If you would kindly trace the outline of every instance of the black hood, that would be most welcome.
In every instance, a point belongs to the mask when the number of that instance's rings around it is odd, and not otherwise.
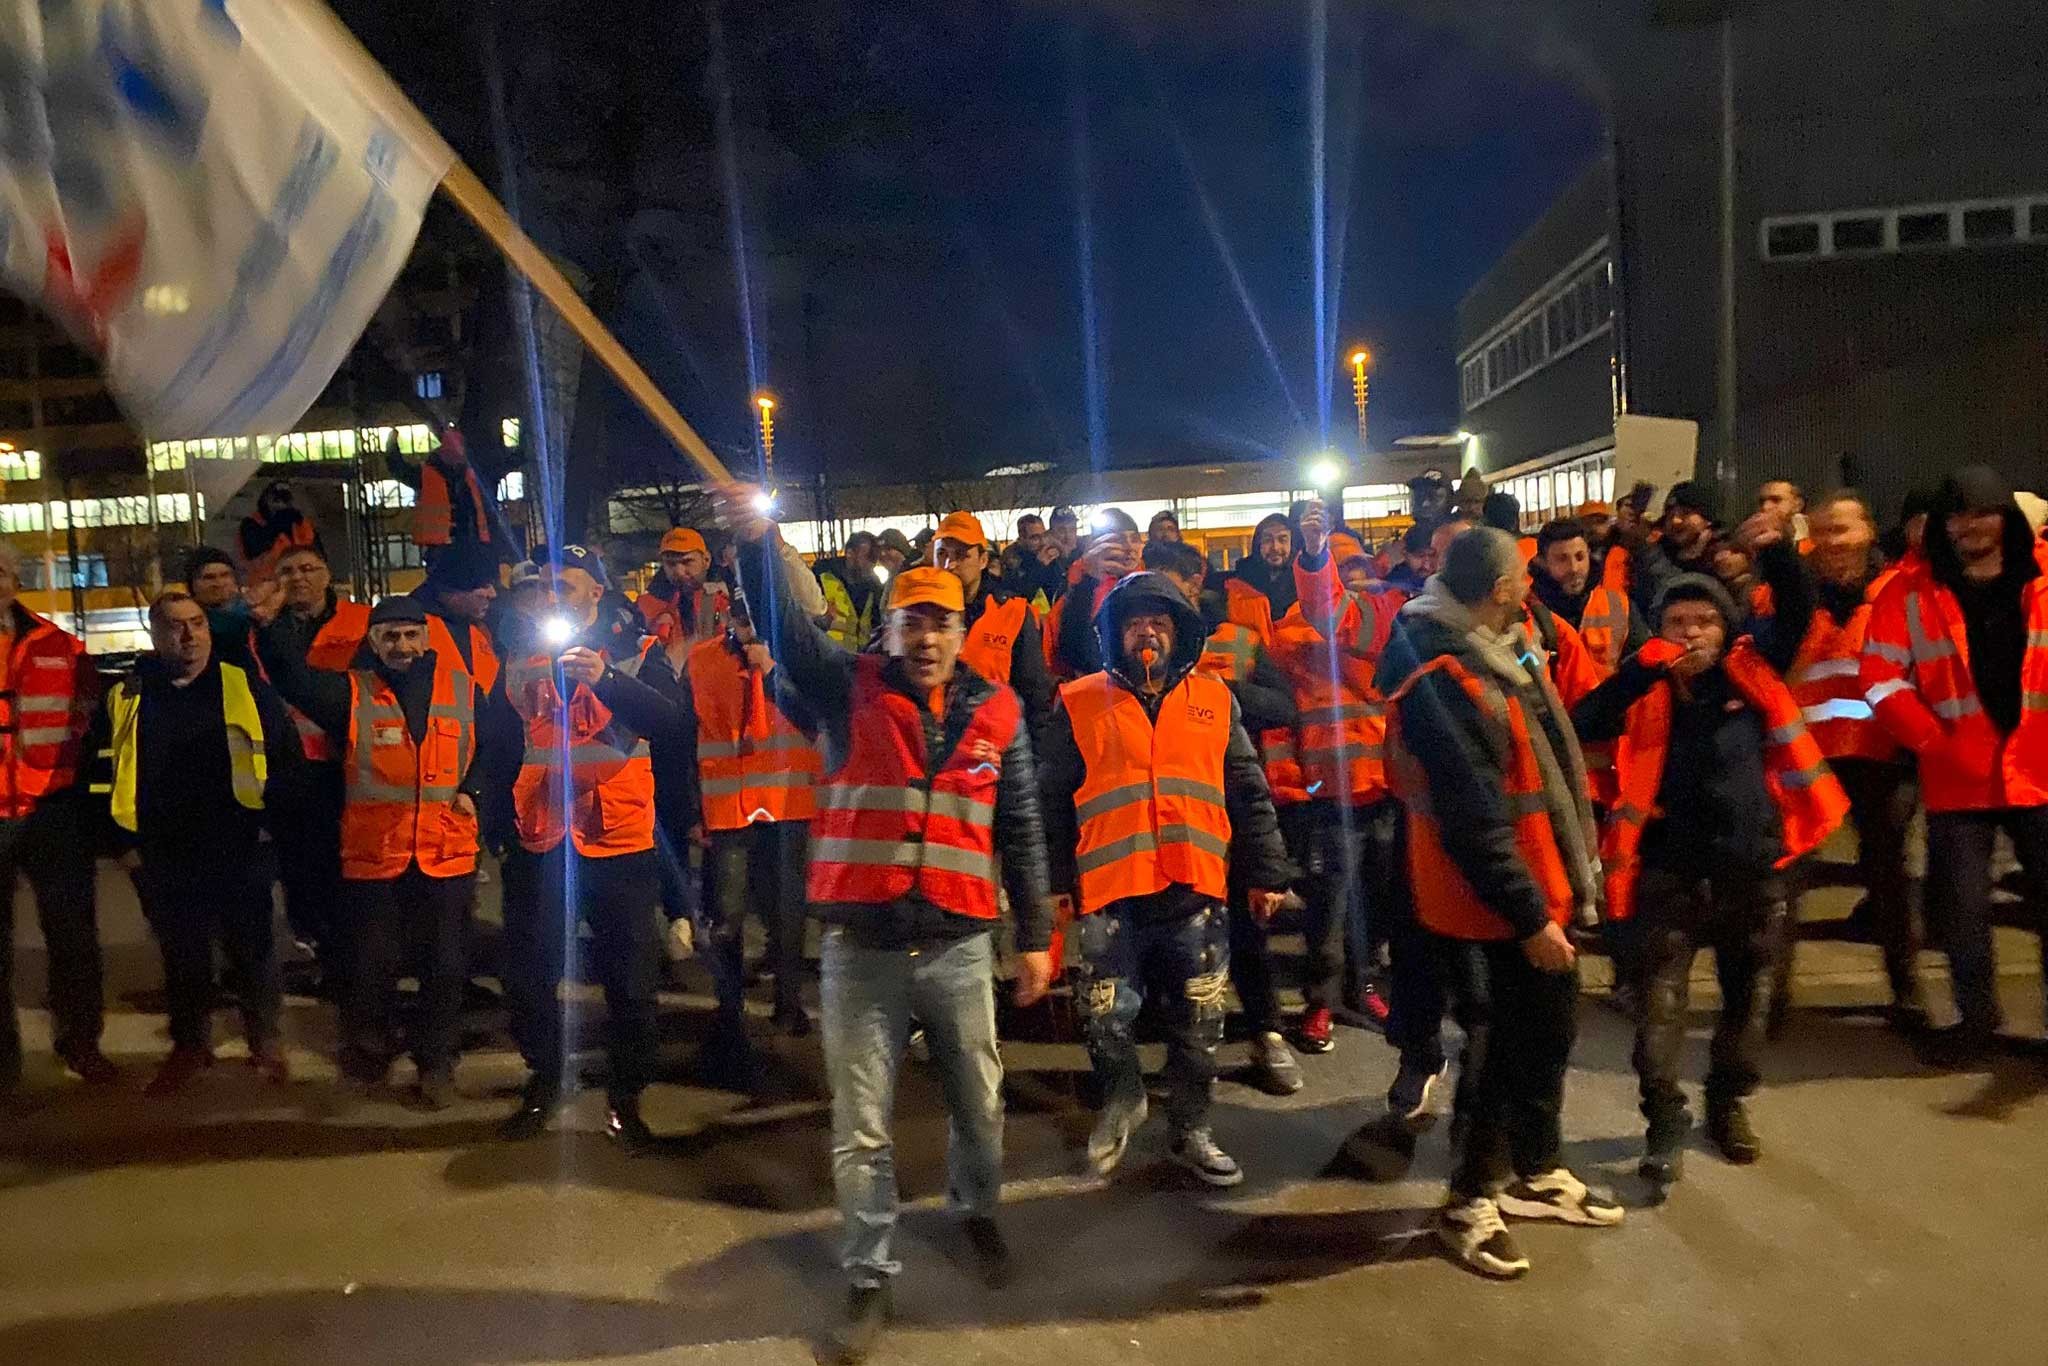
[[[1099,653],[1105,671],[1119,673],[1122,623],[1136,610],[1164,611],[1173,618],[1175,629],[1175,643],[1167,674],[1172,680],[1192,669],[1202,656],[1207,634],[1201,612],[1187,601],[1170,580],[1155,572],[1141,571],[1123,577],[1105,598],[1094,619]]]
[[[1963,574],[1961,561],[1947,530],[1947,518],[1962,508],[1966,500],[1962,492],[1952,485],[1943,489],[1929,515],[1925,533],[1924,549],[1930,567],[1936,580],[1952,587],[1961,582]],[[2005,522],[2003,548],[2004,572],[2030,579],[2040,572],[2034,555],[2036,536],[2016,502],[2008,501],[2001,510]]]

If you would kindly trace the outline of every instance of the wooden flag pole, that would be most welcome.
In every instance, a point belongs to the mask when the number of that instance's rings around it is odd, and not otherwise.
[[[572,285],[514,221],[507,210],[468,165],[457,158],[439,186],[559,314],[672,441],[715,482],[731,482],[734,477],[643,370],[591,310]]]

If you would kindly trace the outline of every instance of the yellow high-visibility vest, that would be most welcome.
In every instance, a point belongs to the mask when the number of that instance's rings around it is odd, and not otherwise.
[[[238,804],[249,810],[262,810],[267,764],[263,726],[245,669],[222,663],[221,672],[224,721],[231,762],[232,791]],[[110,691],[106,700],[111,726],[111,745],[99,755],[111,763],[111,782],[91,784],[91,791],[110,795],[111,815],[118,826],[132,833],[138,830],[137,785],[141,699],[125,680]]]

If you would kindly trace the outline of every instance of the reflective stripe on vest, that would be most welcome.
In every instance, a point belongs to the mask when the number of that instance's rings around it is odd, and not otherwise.
[[[1219,900],[1226,896],[1230,826],[1224,791],[1226,754],[1232,727],[1232,702],[1226,683],[1192,672],[1161,700],[1155,723],[1139,699],[1103,672],[1063,685],[1061,695],[1084,766],[1084,780],[1074,799],[1080,837],[1076,852],[1081,910],[1085,915],[1122,900],[1184,885]]]
[[[578,682],[566,705],[560,700],[552,658],[534,654],[508,668],[507,696],[525,723],[526,739],[521,768],[513,786],[515,819],[522,847],[533,853],[547,853],[569,837],[578,853],[587,857],[609,857],[653,849],[655,827],[654,782],[648,741],[616,718],[589,687]],[[615,670],[630,677],[638,672],[639,657],[612,662]]]
[[[31,625],[13,639],[6,676],[7,688],[0,692],[0,817],[11,818],[26,815],[40,799],[75,782],[79,743],[83,734],[84,707],[77,693],[85,657],[82,643],[47,620],[21,609]]]
[[[237,666],[220,664],[224,729],[229,756],[232,794],[238,805],[249,810],[263,810],[268,770],[262,721],[245,671]],[[110,785],[92,784],[92,792],[109,794],[111,816],[119,827],[132,833],[138,832],[138,789],[141,698],[126,681],[116,685],[107,698],[111,736],[110,748],[103,755],[111,760],[112,773]]]
[[[1595,587],[1588,597],[1578,628],[1583,644],[1603,669],[1610,672],[1617,668],[1625,652],[1631,621],[1630,607],[1626,596],[1602,585]]]
[[[1746,637],[1729,650],[1721,664],[1737,694],[1760,714],[1765,728],[1765,779],[1782,821],[1785,854],[1777,866],[1784,867],[1818,846],[1838,827],[1848,810],[1848,799],[1802,719],[1801,709],[1787,686]],[[1625,918],[1632,914],[1643,832],[1654,816],[1669,745],[1674,705],[1671,684],[1662,681],[1628,710],[1625,729],[1616,746],[1616,764],[1621,794],[1602,831],[1601,847],[1610,916]]]
[[[933,763],[926,751],[926,713],[919,703],[884,682],[882,657],[864,654],[855,661],[848,754],[819,792],[812,830],[808,899],[815,903],[887,906],[913,893],[948,912],[975,920],[995,920],[998,914],[997,869],[994,823],[1002,758],[1022,727],[1021,704],[1013,690],[996,686],[976,707],[953,750]]]
[[[1255,663],[1259,639],[1252,629],[1226,620],[1208,638],[1196,666],[1200,672],[1228,683],[1240,682],[1250,677]]]
[[[452,806],[476,753],[474,683],[462,669],[435,669],[424,743],[414,743],[401,703],[387,682],[370,669],[351,672],[351,717],[344,764],[345,800],[342,817],[341,870],[345,880],[393,880],[416,862],[423,874],[437,879],[465,875],[475,870],[478,835],[477,818],[458,814]]]
[[[1011,680],[1015,644],[1029,616],[1030,610],[1023,598],[1002,598],[986,597],[983,611],[968,627],[960,658],[985,679],[997,683],[1008,684]]]
[[[1889,569],[1875,578],[1857,609],[1839,624],[1827,611],[1817,609],[1785,680],[1825,758],[1898,759],[1903,751],[1894,737],[1879,723],[1861,682],[1861,657],[1868,645],[1867,634],[1875,600],[1897,574]]]
[[[1502,774],[1503,793],[1517,851],[1543,898],[1547,916],[1558,925],[1568,924],[1574,909],[1574,895],[1546,802],[1541,768],[1520,699],[1479,678],[1451,655],[1442,655],[1428,661],[1402,684],[1388,703],[1389,778],[1407,813],[1409,871],[1418,922],[1434,933],[1465,940],[1492,941],[1515,937],[1509,921],[1483,902],[1445,848],[1422,766],[1401,742],[1399,703],[1430,673],[1442,672],[1463,690],[1486,719],[1483,730]]]
[[[709,830],[734,830],[759,822],[810,820],[814,810],[814,788],[823,763],[814,745],[791,725],[772,700],[766,676],[748,666],[720,637],[694,646],[685,662],[697,724],[697,759],[703,823]]]

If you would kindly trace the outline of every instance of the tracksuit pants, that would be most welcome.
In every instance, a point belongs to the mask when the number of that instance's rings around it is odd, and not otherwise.
[[[808,821],[757,822],[735,830],[712,831],[705,864],[706,893],[702,903],[707,957],[714,979],[722,1027],[742,1029],[744,1010],[744,921],[750,907],[766,924],[769,958],[775,973],[775,1012],[801,1011],[802,955],[805,909],[804,889],[808,866]]]
[[[1449,1189],[1457,1199],[1494,1195],[1514,1176],[1529,1178],[1551,1171],[1561,1164],[1563,1092],[1575,1036],[1579,983],[1576,971],[1546,972],[1531,965],[1518,941],[1468,941],[1433,935],[1438,957],[1438,976],[1467,1039],[1466,1074],[1460,1081],[1458,1110],[1464,1134]]]
[[[1938,937],[1949,958],[1955,1000],[1965,1031],[1988,1036],[2002,1024],[2002,1011],[1998,1001],[1991,907],[1993,885],[1992,862],[1998,830],[2007,832],[2035,897],[2048,878],[2048,806],[2041,807],[1929,813],[1926,903],[1931,933]],[[2048,963],[2048,934],[2043,935],[2043,957]]]

